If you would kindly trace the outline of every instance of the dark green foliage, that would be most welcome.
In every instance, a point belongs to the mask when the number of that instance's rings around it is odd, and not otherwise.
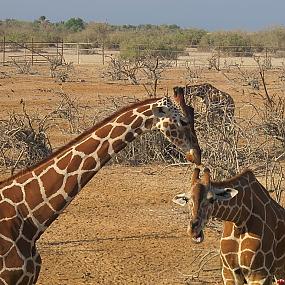
[[[64,24],[67,29],[72,31],[74,32],[78,32],[83,30],[85,26],[85,25],[84,21],[80,18],[70,18],[69,20],[64,23],[66,24]]]

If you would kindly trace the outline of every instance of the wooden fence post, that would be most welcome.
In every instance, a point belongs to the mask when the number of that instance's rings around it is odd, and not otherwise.
[[[6,46],[5,35],[3,38],[3,60],[2,58],[3,62],[3,67],[5,64],[5,44]]]
[[[64,42],[62,37],[62,41],[61,52],[61,64],[63,64],[64,56]]]
[[[77,62],[78,65],[80,63],[79,54],[79,43],[77,43],[76,46]]]
[[[104,66],[105,62],[105,43],[103,39],[102,46],[102,63]]]
[[[34,57],[33,59],[34,55],[33,57],[34,45],[33,39],[32,37],[31,46],[32,44],[31,49],[31,63],[33,67],[33,63]]]

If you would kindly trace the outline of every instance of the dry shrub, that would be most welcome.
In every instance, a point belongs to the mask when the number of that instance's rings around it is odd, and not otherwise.
[[[26,60],[20,61],[18,59],[18,61],[14,58],[12,56],[12,61],[15,68],[16,66],[17,72],[17,73],[22,74],[30,74],[34,73],[32,71],[32,65],[30,61]]]
[[[49,58],[50,68],[50,74],[51,78],[53,78],[57,81],[61,82],[65,82],[69,80],[70,79],[72,74],[74,71],[74,67],[72,62],[66,63],[60,58],[55,57],[53,58]]]
[[[7,120],[0,120],[0,166],[7,168],[12,169],[12,173],[17,168],[22,168],[30,166],[42,159],[51,154],[52,148],[48,137],[46,134],[47,125],[46,124],[46,117],[40,118],[35,115],[31,116],[27,114],[24,103],[22,102],[23,110],[22,108],[22,113],[18,114],[13,112]]]
[[[115,58],[111,56],[107,56],[111,59],[103,75],[112,80],[128,80],[131,84],[135,84],[135,85],[139,83],[137,78],[139,70],[140,69],[142,64],[141,60],[137,59],[131,59]]]

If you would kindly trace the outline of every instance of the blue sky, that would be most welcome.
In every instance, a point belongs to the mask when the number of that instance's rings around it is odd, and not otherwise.
[[[96,0],[0,0],[0,19],[12,18],[22,20],[29,20],[33,21],[41,16],[45,16],[52,22],[64,21],[72,17],[79,17],[86,21],[107,22],[111,24],[131,24],[135,25],[142,24],[176,24],[182,27],[190,27],[201,28],[212,31],[219,30],[240,30],[255,31],[278,25],[285,26],[285,0],[171,0],[104,0],[100,1]]]

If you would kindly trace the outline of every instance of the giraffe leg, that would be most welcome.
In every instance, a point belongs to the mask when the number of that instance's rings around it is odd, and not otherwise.
[[[273,282],[273,278],[272,276],[268,276],[268,273],[263,274],[259,273],[251,273],[248,279],[248,284],[251,285],[271,285]]]
[[[223,265],[222,268],[222,273],[223,281],[224,285],[241,285],[246,284],[245,279],[241,271],[242,270],[235,270],[235,271]]]

